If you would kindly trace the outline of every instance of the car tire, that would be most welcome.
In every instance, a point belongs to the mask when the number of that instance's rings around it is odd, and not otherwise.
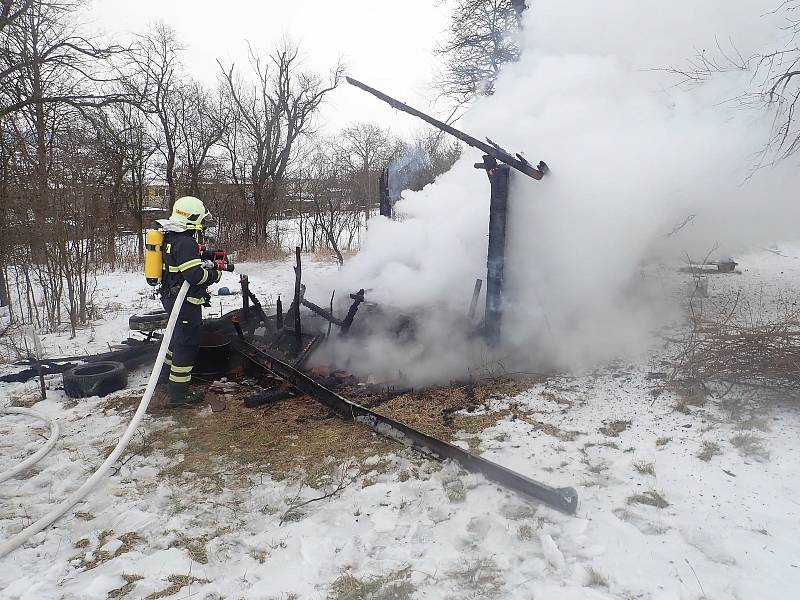
[[[101,361],[72,367],[63,373],[64,392],[71,398],[82,398],[94,396],[104,396],[127,387],[128,377],[128,371],[123,363],[112,361]]]
[[[169,317],[169,313],[163,311],[154,311],[150,313],[131,315],[129,318],[129,328],[134,331],[145,331],[147,332],[156,330],[166,328]]]

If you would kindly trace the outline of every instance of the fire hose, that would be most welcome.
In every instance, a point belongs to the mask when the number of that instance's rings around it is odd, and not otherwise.
[[[180,289],[169,318],[168,322],[151,375],[139,406],[131,421],[115,448],[102,464],[83,484],[56,507],[38,520],[25,528],[13,537],[0,544],[0,559],[26,542],[33,536],[42,531],[62,516],[85,497],[107,472],[123,453],[144,417],[157,384],[159,376],[177,321],[179,312],[189,288],[189,282],[184,282]]]
[[[22,415],[32,417],[40,420],[46,423],[50,426],[50,435],[45,445],[32,455],[7,471],[0,473],[0,483],[5,481],[29,469],[48,454],[55,444],[60,434],[60,429],[58,424],[54,419],[27,408],[8,407],[6,408],[0,408],[0,415]]]

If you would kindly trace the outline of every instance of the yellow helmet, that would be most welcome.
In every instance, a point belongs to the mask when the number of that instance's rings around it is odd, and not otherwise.
[[[169,220],[175,223],[183,226],[188,229],[199,230],[203,229],[203,221],[211,216],[200,199],[190,196],[185,196],[176,200]]]

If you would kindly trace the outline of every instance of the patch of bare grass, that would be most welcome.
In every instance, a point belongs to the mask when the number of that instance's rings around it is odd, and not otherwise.
[[[517,530],[517,538],[522,541],[529,541],[535,538],[535,529],[530,525],[526,524],[521,526]]]
[[[666,508],[670,505],[665,498],[658,492],[654,490],[650,490],[640,494],[633,495],[628,498],[628,504],[641,504],[651,506],[660,509]]]
[[[104,530],[98,536],[98,542],[94,551],[73,558],[76,567],[87,571],[95,568],[111,560],[131,551],[134,547],[145,541],[141,535],[135,532],[128,532],[116,537],[122,543],[113,553],[102,549],[110,540],[114,539],[114,530]],[[84,538],[76,542],[75,546],[82,549],[90,548],[91,544],[90,540]]]
[[[707,390],[700,382],[692,380],[674,380],[669,382],[667,387],[677,398],[675,410],[684,414],[691,414],[691,407],[701,407],[705,405],[707,397]]]
[[[185,575],[171,574],[167,579],[169,585],[162,590],[152,593],[144,598],[144,600],[156,600],[174,595],[181,591],[185,587],[197,584],[207,584],[210,580],[195,577],[191,575]]]
[[[436,386],[422,390],[413,390],[384,402],[375,397],[374,411],[398,420],[427,434],[452,442],[458,433],[477,435],[505,418],[520,419],[530,422],[522,409],[513,407],[497,411],[487,410],[491,399],[516,396],[535,384],[545,381],[545,377],[529,377],[520,379],[507,377],[482,380],[476,383],[456,383],[444,386]],[[547,424],[541,424],[545,432],[560,435],[558,428],[545,430]],[[365,399],[367,405],[371,405],[369,399]]]
[[[744,431],[750,431],[757,430],[765,433],[770,431],[771,429],[768,419],[752,416],[748,418],[738,421],[736,425],[737,429]]]
[[[109,591],[107,595],[107,600],[117,600],[123,598],[133,591],[138,581],[143,579],[143,575],[133,574],[122,574],[122,577],[126,583],[119,588]]]
[[[598,587],[609,588],[609,583],[607,577],[593,567],[588,568],[589,586],[592,587]]]
[[[278,402],[261,409],[251,409],[244,406],[242,400],[260,388],[250,388],[227,400],[227,410],[204,417],[196,410],[171,411],[169,415],[177,421],[178,425],[158,430],[149,435],[151,448],[167,453],[177,444],[185,440],[191,442],[180,449],[180,459],[161,471],[164,476],[181,479],[191,474],[192,484],[210,486],[211,491],[225,489],[229,477],[240,478],[245,485],[254,471],[267,472],[274,480],[300,479],[315,487],[329,481],[336,476],[339,465],[352,461],[362,461],[368,457],[395,452],[402,448],[400,444],[377,434],[365,425],[344,420],[309,397],[301,396]]]
[[[705,462],[709,462],[714,456],[722,454],[719,444],[715,442],[711,441],[704,441],[702,448],[696,457]]]
[[[672,439],[671,437],[661,437],[657,439],[655,443],[657,447],[663,447],[667,445]]]
[[[603,447],[618,450],[620,449],[619,445],[615,442],[607,441],[609,442],[588,442],[580,448],[581,453],[585,455],[587,454],[587,450],[594,447]]]
[[[478,559],[467,562],[462,568],[449,572],[450,576],[458,582],[469,593],[471,598],[501,598],[504,582],[502,574],[494,560],[490,559]]]
[[[411,573],[409,567],[381,576],[358,578],[350,573],[343,574],[331,584],[328,600],[412,600],[416,588],[410,580]]]
[[[735,435],[730,438],[730,442],[742,455],[763,461],[769,459],[769,453],[762,445],[763,440],[754,434],[750,433],[741,433]]]
[[[609,437],[619,437],[620,434],[625,431],[631,426],[632,422],[627,420],[616,420],[605,424],[599,431]]]
[[[645,475],[655,476],[655,466],[653,462],[638,461],[633,464],[635,470],[639,473]]]

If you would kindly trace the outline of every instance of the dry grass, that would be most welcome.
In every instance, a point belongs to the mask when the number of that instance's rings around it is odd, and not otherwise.
[[[74,557],[70,560],[76,560],[75,566],[87,571],[95,568],[130,551],[136,546],[145,541],[141,535],[135,532],[128,532],[116,537],[122,544],[112,553],[101,549],[105,544],[114,538],[114,531],[110,530],[104,530],[98,536],[98,544],[93,552]],[[84,538],[76,542],[75,546],[82,549],[87,549],[92,545],[88,539]]]
[[[703,446],[697,456],[701,460],[705,462],[709,462],[714,456],[722,454],[719,444],[715,442],[709,441],[704,441]]]
[[[512,408],[494,412],[483,410],[490,399],[517,395],[544,379],[523,379],[501,378],[482,382],[475,384],[457,384],[446,386],[438,386],[418,391],[412,391],[394,398],[377,406],[374,411],[400,421],[425,433],[444,440],[453,441],[455,433],[478,434],[507,417],[518,418],[530,423],[544,432],[558,436],[563,435],[557,427],[536,421],[531,421],[521,412]],[[475,410],[478,414],[470,414]]]
[[[167,577],[169,584],[165,589],[152,593],[144,598],[144,600],[156,600],[174,595],[181,591],[185,587],[195,584],[204,584],[209,583],[210,580],[198,578],[190,575],[180,575],[174,574]]]
[[[163,476],[175,478],[192,477],[193,482],[212,489],[223,489],[227,476],[238,477],[244,482],[255,471],[267,473],[276,480],[301,478],[309,485],[316,486],[334,476],[339,465],[353,460],[360,461],[368,457],[397,451],[401,447],[398,443],[378,435],[364,425],[343,420],[311,398],[303,396],[284,400],[260,409],[248,409],[241,401],[261,388],[254,387],[243,389],[226,399],[227,410],[207,415],[200,409],[183,409],[157,413],[174,419],[178,425],[149,430],[143,452],[156,450],[176,455],[174,447],[182,442],[178,460],[161,471]],[[127,406],[115,398],[113,406],[117,409]],[[127,407],[132,408],[135,402],[128,398]]]
[[[654,463],[650,462],[638,461],[633,464],[634,468],[638,473],[646,475],[655,476],[655,467]]]
[[[535,532],[534,528],[530,525],[521,525],[517,530],[517,538],[522,541],[529,541],[535,538]]]
[[[739,420],[736,425],[737,429],[744,431],[750,431],[757,430],[765,433],[771,430],[770,424],[768,420],[760,417],[751,416],[746,419]]]
[[[187,536],[181,532],[176,532],[178,537],[177,541],[171,544],[170,547],[179,547],[184,548],[192,560],[200,564],[208,564],[207,545],[212,536],[204,535],[196,538],[192,538]]]
[[[107,600],[114,600],[122,598],[129,594],[136,587],[136,582],[143,579],[143,576],[136,574],[123,574],[122,577],[126,583],[119,588],[109,591],[107,595]]]
[[[661,509],[668,507],[670,505],[661,494],[654,490],[650,490],[641,494],[633,495],[628,498],[628,504],[640,504],[652,506]]]
[[[360,579],[349,573],[342,575],[331,584],[328,600],[410,600],[414,597],[415,587],[410,580],[411,570],[407,568],[382,576],[377,576]]]
[[[754,434],[750,433],[741,433],[735,435],[730,438],[730,442],[742,455],[762,461],[769,459],[769,453],[762,445],[763,440]]]
[[[470,598],[503,598],[502,590],[504,586],[504,580],[501,572],[494,560],[490,559],[469,560],[462,568],[447,573],[454,579],[459,582],[468,593]]]
[[[589,581],[589,586],[594,587],[602,587],[606,588],[609,587],[609,583],[607,577],[605,576],[593,567],[590,567],[588,571]]]
[[[657,447],[663,447],[667,445],[672,439],[671,437],[661,437],[657,439],[655,443]]]
[[[585,455],[589,455],[588,454],[587,450],[594,447],[602,447],[614,449],[619,451],[619,446],[617,443],[608,441],[610,442],[588,442],[580,448],[580,452]]]
[[[632,425],[631,421],[616,420],[606,424],[598,430],[608,437],[619,437],[620,433],[625,431]]]
[[[226,398],[227,410],[209,416],[198,409],[165,411],[156,414],[173,418],[178,425],[149,430],[147,439],[140,449],[142,453],[157,451],[175,454],[175,445],[181,445],[177,460],[162,471],[162,475],[174,478],[192,477],[192,482],[211,490],[221,490],[230,477],[245,479],[255,471],[266,472],[275,480],[300,479],[315,487],[328,481],[334,476],[339,465],[397,451],[402,447],[399,443],[378,435],[366,426],[344,420],[309,397],[303,396],[284,400],[260,409],[246,408],[241,401],[261,388],[255,387],[245,388]],[[380,405],[377,411],[441,439],[452,440],[465,433],[475,444],[479,439],[474,436],[506,417],[519,418],[531,424],[535,429],[563,440],[573,440],[578,432],[563,432],[555,426],[531,419],[514,409],[491,412],[483,410],[490,398],[515,395],[529,388],[535,381],[505,378],[472,385],[441,386],[402,395]],[[104,404],[107,411],[131,410],[139,402],[140,394],[133,393],[111,398]]]

